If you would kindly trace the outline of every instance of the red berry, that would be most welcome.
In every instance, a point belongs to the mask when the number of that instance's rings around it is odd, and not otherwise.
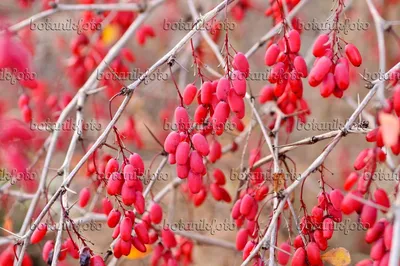
[[[277,256],[277,260],[280,265],[285,265],[289,262],[291,250],[291,246],[287,243],[285,242],[280,245],[280,250],[278,250]],[[284,252],[285,251],[287,252]]]
[[[147,249],[145,245],[137,238],[139,237],[132,237],[131,242],[134,247],[139,251],[143,253],[146,252]]]
[[[38,225],[34,231],[31,237],[31,243],[34,244],[39,243],[45,236],[47,232],[47,224],[43,223],[42,223]]]
[[[252,197],[248,194],[246,194],[242,199],[240,207],[240,213],[243,215],[247,216],[251,211],[251,208],[252,210],[254,204],[256,204],[253,197]]]
[[[224,77],[223,77],[219,79],[216,91],[216,94],[219,101],[225,101],[227,100],[227,96],[230,89],[230,83],[228,79]]]
[[[341,191],[337,189],[332,190],[329,195],[330,196],[330,200],[332,204],[335,208],[335,209],[340,210],[341,204],[344,197]]]
[[[144,244],[149,244],[149,234],[146,226],[144,222],[140,223],[139,223],[134,226],[134,229],[137,236],[141,243],[142,242]]]
[[[325,77],[322,84],[320,91],[321,96],[325,98],[328,97],[334,92],[336,84],[335,82],[335,78],[334,74],[330,73],[328,73]]]
[[[195,133],[192,138],[192,142],[194,147],[200,155],[205,156],[207,156],[209,153],[209,145],[206,139],[202,134],[198,133]]]
[[[138,176],[142,176],[144,173],[144,169],[145,169],[143,160],[139,154],[135,153],[134,153],[129,156],[129,163],[133,166],[135,171]]]
[[[324,56],[320,58],[319,58],[315,65],[312,69],[309,75],[309,84],[313,87],[314,87],[320,84],[329,72],[331,68],[332,64],[332,63],[331,59],[325,56]]]
[[[233,68],[245,74],[245,77],[247,77],[249,73],[249,65],[248,61],[246,57],[243,53],[240,52],[236,54],[233,61]]]
[[[150,215],[151,221],[155,224],[159,224],[161,222],[163,213],[160,205],[156,203],[153,203],[151,207],[149,213],[150,211]]]
[[[243,250],[246,245],[248,237],[248,230],[243,228],[239,230],[236,235],[236,247],[239,251]]]
[[[177,244],[174,233],[168,228],[163,228],[161,232],[162,242],[167,248],[172,248],[176,246]]]
[[[247,242],[243,250],[243,254],[242,259],[244,260],[248,257],[255,246],[254,242],[252,241],[248,241],[250,242]]]
[[[106,265],[101,256],[97,255],[93,256],[90,260],[90,266],[106,266]]]
[[[136,199],[134,204],[135,208],[139,214],[143,214],[145,210],[145,201],[143,196],[141,192],[140,191],[136,191]]]
[[[292,258],[292,266],[302,266],[306,265],[306,252],[303,247],[299,247],[295,252]]]
[[[346,90],[349,86],[349,80],[350,78],[348,69],[344,64],[340,63],[335,66],[335,73],[334,73],[336,85],[338,86],[338,88],[342,90]]]
[[[267,66],[271,66],[275,64],[279,55],[280,51],[279,46],[276,44],[272,44],[267,50],[264,57],[265,63]]]
[[[188,183],[189,189],[192,194],[196,194],[199,193],[202,187],[202,176],[199,174],[193,173],[195,172],[190,171],[188,177]]]
[[[107,223],[110,228],[114,228],[119,222],[120,221],[121,213],[120,214],[119,210],[113,209],[109,214],[107,218]]]
[[[213,175],[214,179],[216,184],[221,185],[225,185],[226,181],[225,180],[225,176],[223,172],[219,169],[218,168],[214,170]]]
[[[290,52],[294,53],[298,53],[300,51],[301,43],[300,35],[298,31],[296,30],[291,30],[288,34],[289,44]]]
[[[232,81],[233,89],[235,90],[236,94],[242,97],[244,97],[246,93],[246,79],[245,75],[241,72],[238,71],[234,71],[232,74]]]
[[[328,47],[329,35],[325,34],[321,34],[316,40],[313,46],[313,55],[316,57],[321,57],[324,55],[327,48]]]
[[[354,66],[359,67],[362,63],[362,58],[360,53],[356,46],[355,46],[352,44],[347,44],[345,47],[345,52],[349,60]]]
[[[383,206],[387,208],[390,208],[390,201],[385,190],[379,188],[375,190],[374,194],[374,198],[376,203]],[[383,211],[383,210],[381,211],[385,213],[388,211]]]
[[[325,218],[323,222],[323,227],[322,225],[323,231],[323,237],[327,239],[330,239],[332,237],[334,229],[334,223],[332,219],[330,218]]]
[[[318,246],[315,242],[309,242],[306,248],[307,258],[311,265],[318,265],[322,264],[321,256],[320,254],[320,250]]]
[[[190,105],[193,101],[197,93],[197,89],[195,85],[191,84],[188,84],[184,90],[183,95],[183,101],[185,105]]]
[[[131,234],[133,225],[132,220],[128,217],[124,217],[126,218],[123,218],[120,224],[120,233],[121,239],[125,241],[129,241],[131,238]]]
[[[186,164],[188,160],[190,152],[190,147],[189,143],[188,143],[184,141],[184,142],[179,143],[178,148],[177,146],[175,157],[176,155],[176,163],[182,165]]]
[[[296,56],[293,61],[293,64],[295,69],[299,74],[301,78],[304,78],[308,76],[308,72],[307,65],[303,57],[301,56]]]
[[[82,208],[84,208],[88,203],[90,199],[90,195],[91,196],[89,188],[88,189],[87,187],[82,189],[79,195],[79,206]]]
[[[204,104],[211,104],[213,91],[213,87],[211,83],[211,82],[206,81],[208,82],[204,82],[201,87],[201,102]]]
[[[164,150],[168,153],[175,153],[178,145],[179,145],[180,141],[180,134],[174,131],[170,133],[169,134],[165,140],[164,145]]]
[[[190,155],[190,160],[189,158],[190,164],[190,168],[192,172],[198,174],[202,174],[205,169],[202,156],[196,151],[192,151]]]

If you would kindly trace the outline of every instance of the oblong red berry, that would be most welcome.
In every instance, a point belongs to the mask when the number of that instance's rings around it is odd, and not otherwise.
[[[193,84],[188,84],[185,88],[183,94],[183,101],[185,105],[190,105],[193,101],[197,93],[197,89],[195,85]]]
[[[303,57],[301,56],[296,56],[293,61],[293,64],[295,69],[299,74],[302,77],[300,78],[304,78],[308,76],[308,70],[307,65]]]
[[[194,116],[194,122],[201,125],[202,124],[203,124],[206,118],[208,113],[208,110],[204,105],[200,104],[196,109]]]
[[[144,244],[149,244],[149,234],[146,226],[144,222],[140,222],[142,223],[139,223],[134,226],[134,230],[136,234],[140,241]]]
[[[180,142],[180,134],[174,131],[172,133],[171,131],[165,140],[164,145],[164,150],[168,153],[175,153],[178,146]]]
[[[132,237],[131,242],[134,247],[139,251],[143,253],[146,252],[147,249],[145,245],[140,241],[138,237]]]
[[[135,208],[139,214],[143,214],[145,210],[145,201],[143,195],[140,191],[136,191],[136,199],[134,204]]]
[[[240,207],[240,213],[243,215],[247,216],[250,212],[253,207],[253,206],[255,203],[254,198],[248,194],[246,194],[242,199]]]
[[[328,73],[325,77],[323,81],[322,85],[320,88],[320,92],[321,96],[325,98],[328,97],[334,92],[336,84],[335,81],[335,77],[333,73]]]
[[[131,235],[133,224],[130,218],[128,217],[124,217],[126,218],[123,218],[120,224],[120,235],[122,240],[126,241],[130,241],[131,237]]]
[[[337,85],[339,89],[344,90],[346,90],[349,86],[349,78],[350,80],[349,73],[347,67],[343,64],[340,63],[335,66],[335,73],[334,73],[336,85]]]
[[[176,241],[174,233],[168,228],[164,227],[161,232],[162,242],[167,248],[172,248],[176,246],[177,245],[177,241]]]
[[[224,128],[224,126],[229,116],[230,110],[229,104],[226,102],[222,101],[218,103],[216,107],[212,118],[213,122],[213,126],[214,124],[216,128],[220,128],[220,127]]]
[[[192,172],[198,174],[202,174],[205,168],[202,156],[196,151],[192,151],[190,155],[190,168]]]
[[[243,53],[239,52],[234,56],[233,64],[233,68],[245,74],[245,77],[247,77],[249,73],[249,64],[247,58]]]
[[[159,224],[160,223],[162,219],[163,213],[162,209],[160,205],[156,203],[153,203],[151,207],[149,212],[150,214],[150,218],[153,224]]]
[[[236,235],[236,249],[240,251],[243,250],[247,242],[248,238],[248,230],[243,228],[239,230]]]
[[[199,174],[193,173],[195,172],[190,171],[188,175],[188,185],[189,189],[192,194],[195,194],[199,193],[201,189],[203,184],[202,183],[202,176]]]
[[[125,205],[130,206],[135,203],[136,199],[136,191],[134,187],[131,187],[126,183],[125,182],[122,188],[121,193],[122,200]]]
[[[310,73],[308,78],[310,86],[314,87],[319,85],[323,80],[330,70],[332,65],[332,61],[329,57],[324,56],[320,58],[319,58],[315,65],[312,69]]]
[[[300,35],[298,31],[293,29],[288,33],[288,37],[290,52],[294,53],[298,53],[300,51],[301,43]]]
[[[110,195],[117,195],[121,194],[122,187],[124,183],[124,179],[122,178],[121,174],[117,172],[113,172],[109,178],[107,182],[107,193]]]
[[[188,164],[182,164],[184,165],[177,164],[176,168],[176,172],[178,177],[183,179],[187,177],[189,173],[190,167]]]
[[[190,127],[190,121],[188,113],[186,109],[186,108],[180,106],[175,109],[175,123],[177,123],[178,132],[179,131],[187,131]]]
[[[325,218],[322,225],[323,235],[324,238],[329,239],[332,237],[334,230],[334,221],[330,218]]]
[[[234,112],[238,114],[242,113],[245,109],[245,105],[242,97],[241,97],[235,92],[236,91],[232,89],[229,91],[228,100],[230,109]],[[244,117],[239,117],[239,114],[238,116],[240,119]]]
[[[329,194],[332,205],[338,210],[340,210],[341,204],[344,197],[341,191],[337,189],[334,189],[334,190],[329,193],[331,194]]]
[[[210,148],[209,150],[209,145],[206,138],[202,134],[198,133],[197,133],[192,136],[192,142],[194,147],[199,154],[203,156],[207,156],[209,154]]]
[[[267,50],[264,57],[264,61],[267,66],[271,66],[275,64],[279,55],[280,51],[279,46],[276,44],[272,44]]]
[[[187,163],[189,157],[190,151],[190,144],[184,141],[180,143],[179,142],[178,148],[177,146],[175,157],[176,155],[176,163],[179,164],[183,165]]]
[[[374,194],[374,198],[376,203],[383,206],[387,208],[390,208],[390,201],[387,194],[385,190],[379,188],[375,190]],[[382,212],[386,213],[388,211],[382,210]]]
[[[45,236],[47,232],[47,224],[43,223],[42,223],[37,226],[32,235],[30,240],[32,244],[35,244],[40,242]]]
[[[86,187],[82,189],[79,195],[79,206],[82,208],[84,208],[88,203],[90,199],[91,194],[89,188]]]
[[[113,209],[109,214],[107,218],[107,224],[110,228],[114,228],[119,222],[121,217],[121,214],[119,210]]]
[[[289,262],[291,250],[291,246],[287,243],[285,242],[280,245],[280,250],[278,250],[277,256],[277,260],[280,265],[285,265]]]
[[[313,48],[313,55],[316,57],[320,57],[324,56],[325,52],[328,47],[329,35],[325,34],[323,34],[319,36],[318,37],[314,43]]]
[[[106,178],[107,177],[109,177],[113,172],[117,172],[119,168],[119,164],[117,160],[113,158],[111,158],[107,163],[105,169]]]
[[[204,104],[211,104],[213,91],[213,87],[211,83],[207,81],[203,83],[201,87],[201,102]]]
[[[299,247],[295,252],[292,258],[292,266],[304,266],[306,262],[306,252],[303,247]]]
[[[220,143],[218,141],[214,140],[211,144],[210,149],[210,153],[208,157],[208,158],[211,163],[215,163],[217,160],[221,158],[222,154],[222,147]]]
[[[220,78],[217,85],[216,94],[219,101],[226,101],[228,93],[230,89],[230,83],[228,79],[224,77],[223,77],[221,78]]]
[[[129,163],[133,166],[135,171],[138,176],[142,176],[144,173],[145,169],[143,160],[139,154],[138,153],[134,153],[129,156]]]
[[[218,169],[218,168],[214,170],[213,175],[214,179],[216,184],[221,185],[225,185],[225,181],[226,183],[224,172],[223,174],[222,170]]]
[[[318,246],[315,242],[309,242],[306,248],[307,257],[311,265],[318,265],[322,264],[321,256],[320,254],[320,250]]]
[[[355,67],[359,67],[362,63],[362,59],[361,55],[359,51],[355,45],[348,43],[345,47],[345,52],[349,60]]]
[[[235,89],[236,94],[242,97],[244,97],[246,93],[246,79],[245,75],[241,72],[237,71],[234,71],[232,74],[232,84],[234,91]]]

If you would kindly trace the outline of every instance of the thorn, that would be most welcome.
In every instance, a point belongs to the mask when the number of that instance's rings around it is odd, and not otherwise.
[[[164,151],[164,147],[163,145],[157,138],[146,124],[143,122],[144,125],[154,139],[162,148]]]
[[[66,186],[65,185],[65,190],[67,190],[67,191],[76,195],[79,194],[68,187]]]

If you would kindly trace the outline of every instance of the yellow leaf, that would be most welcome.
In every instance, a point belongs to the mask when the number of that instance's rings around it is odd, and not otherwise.
[[[351,261],[351,258],[350,253],[344,248],[340,247],[338,248],[332,249],[321,255],[322,260],[334,266],[345,266],[350,265]]]
[[[380,128],[382,135],[384,144],[388,147],[390,147],[396,145],[398,141],[400,130],[400,124],[399,119],[394,116],[395,115],[388,114],[381,112],[379,115],[380,124],[381,122]]]
[[[102,38],[103,42],[107,45],[109,45],[113,43],[119,38],[120,34],[120,29],[118,25],[110,24],[104,28],[104,29],[102,33]]]
[[[3,228],[7,230],[12,232],[13,230],[13,224],[12,220],[8,217],[5,217],[4,219]],[[8,233],[7,234],[8,236]]]
[[[132,260],[141,259],[145,257],[150,254],[152,250],[152,246],[150,245],[145,245],[146,247],[146,252],[143,253],[139,251],[134,247],[132,245],[132,248],[129,255],[125,257]]]

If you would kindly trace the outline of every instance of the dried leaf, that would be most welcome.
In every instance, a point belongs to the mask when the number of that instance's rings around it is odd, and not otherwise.
[[[130,253],[128,256],[126,256],[127,259],[134,260],[141,259],[149,255],[152,251],[152,246],[150,245],[145,245],[146,247],[146,252],[143,253],[139,251],[134,247],[132,246]]]
[[[380,112],[379,116],[380,124],[381,122],[380,128],[382,135],[384,144],[388,147],[393,146],[397,144],[400,131],[400,120],[393,115]]]
[[[273,188],[274,192],[278,192],[284,189],[285,181],[285,175],[282,173],[274,173],[272,179],[273,177]]]
[[[338,248],[332,249],[321,255],[322,260],[325,262],[330,264],[334,266],[345,266],[350,265],[351,261],[351,258],[350,253],[344,248],[340,247]]]
[[[103,42],[107,45],[113,44],[119,37],[121,33],[120,32],[120,28],[117,26],[112,24],[108,24],[104,29],[102,34],[102,38]]]

